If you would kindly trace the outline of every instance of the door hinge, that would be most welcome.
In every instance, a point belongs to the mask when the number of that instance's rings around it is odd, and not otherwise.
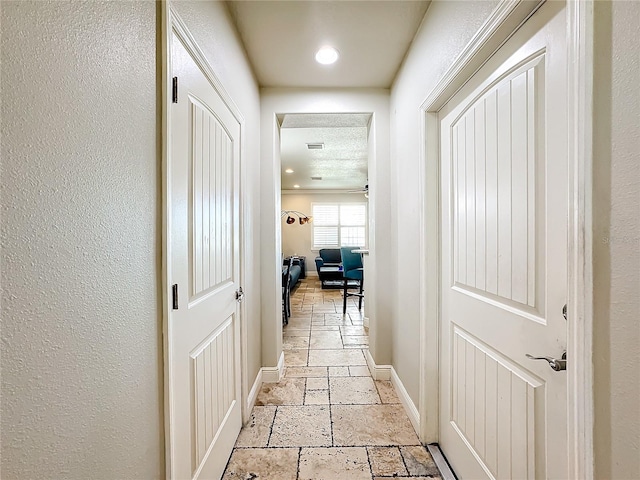
[[[172,287],[172,306],[173,310],[177,310],[179,306],[178,305],[178,284],[173,284]]]
[[[172,103],[178,103],[178,77],[173,77],[172,82]]]

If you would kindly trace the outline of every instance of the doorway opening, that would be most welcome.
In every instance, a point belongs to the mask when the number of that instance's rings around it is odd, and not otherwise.
[[[291,258],[290,277],[286,271],[282,284],[290,282],[288,287],[283,285],[284,322],[293,313],[307,309],[321,297],[326,297],[323,307],[326,314],[347,317],[346,304],[337,293],[343,289],[342,272],[335,266],[336,272],[325,272],[329,267],[323,267],[320,254],[340,256],[339,247],[350,246],[366,250],[369,246],[369,134],[372,113],[327,113],[323,114],[285,114],[280,116],[281,234],[281,254],[284,266]],[[364,302],[358,302],[358,313],[362,319],[366,318]],[[285,356],[285,367],[287,357],[295,358],[290,354]],[[303,297],[308,297],[306,306]]]

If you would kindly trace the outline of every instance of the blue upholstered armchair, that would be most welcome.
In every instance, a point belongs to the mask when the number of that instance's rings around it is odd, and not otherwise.
[[[339,267],[342,263],[340,249],[319,249],[319,255],[315,259],[316,267],[318,274],[319,278],[321,281],[326,279],[327,272],[323,271],[323,267]],[[335,272],[330,275],[332,278],[337,276]],[[342,274],[340,272],[337,277],[341,278]]]

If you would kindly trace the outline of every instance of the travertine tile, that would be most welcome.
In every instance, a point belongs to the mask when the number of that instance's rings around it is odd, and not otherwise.
[[[329,406],[320,406],[311,405],[307,406],[284,406],[278,407],[275,417],[269,442],[269,446],[275,447],[306,446],[330,446],[332,442],[331,437],[331,424]]]
[[[419,445],[419,440],[412,426],[401,405],[381,405],[331,405],[332,414],[334,446],[379,446],[402,445]]]
[[[298,318],[291,317],[288,324],[286,328],[291,328],[298,329],[307,327],[310,328],[311,326],[311,321],[310,319],[306,319]]]
[[[310,350],[309,355],[309,366],[339,366],[362,365],[366,365],[365,357],[361,350]]]
[[[304,405],[329,405],[329,390],[307,390],[305,396]]]
[[[325,321],[328,320],[333,321],[337,321],[339,322],[344,320],[344,317],[340,310],[340,313],[334,314],[325,314],[324,317]]]
[[[286,367],[284,375],[286,379],[286,377],[326,377],[328,374],[326,367],[295,367]]]
[[[345,447],[341,448],[303,448],[300,453],[299,480],[370,480],[371,476],[368,462],[366,449],[362,448]]]
[[[243,427],[236,442],[236,447],[266,447],[269,437],[276,410],[276,406],[255,406],[252,411],[249,422]]]
[[[284,362],[285,366],[306,366],[308,358],[308,349],[294,349],[292,350],[284,350]]]
[[[340,327],[337,326],[324,326],[323,329],[315,328],[311,331],[310,336],[311,340],[316,339],[336,339],[341,340],[341,334],[339,330]],[[333,329],[328,330],[329,327]]]
[[[323,324],[321,325],[313,325],[312,328],[312,332],[329,331],[334,331],[339,332],[340,327],[338,326],[327,326]]]
[[[303,348],[309,348],[309,338],[305,336],[287,336],[283,338],[283,349],[286,350],[296,349]]]
[[[420,445],[420,446],[401,447],[400,449],[407,468],[410,475],[419,476],[426,476],[439,475],[439,472],[430,454],[425,447]]]
[[[381,403],[374,381],[371,377],[330,377],[329,381],[332,405],[336,404],[377,404]]]
[[[313,313],[336,313],[336,308],[335,306],[333,303],[330,304],[313,305]]]
[[[330,367],[328,368],[329,372],[329,376],[332,377],[348,377],[350,376],[349,369],[348,367]]]
[[[256,405],[303,405],[305,382],[304,378],[285,378],[276,383],[264,383],[259,393],[256,401]]]
[[[371,466],[371,471],[374,476],[406,476],[408,473],[403,461],[400,451],[398,447],[368,447],[367,449]]]
[[[289,325],[283,328],[283,338],[291,336],[309,337],[311,328],[310,326],[293,328]]]
[[[328,390],[328,377],[322,378],[307,378],[306,385],[306,390]]]
[[[226,469],[223,479],[228,480],[265,479],[292,480],[296,480],[297,476],[298,448],[267,449],[263,448],[234,449]]]
[[[341,326],[340,328],[342,335],[368,335],[367,329],[365,327],[361,326]]]
[[[376,386],[381,399],[382,403],[391,404],[397,404],[401,403],[391,382],[389,381],[376,381]]]
[[[342,338],[343,342],[345,346],[350,345],[368,346],[369,343],[368,336],[362,336],[344,335]]]
[[[335,318],[325,319],[325,325],[333,325],[342,326],[347,325],[351,326],[353,324],[352,323],[351,319],[347,316],[346,316],[342,318]]]
[[[312,331],[309,344],[309,349],[339,349],[343,348],[342,339],[339,331]]]
[[[349,367],[350,375],[353,376],[371,376],[368,366],[364,365],[366,366],[353,366]]]
[[[266,385],[259,394],[259,400],[271,405],[255,407],[249,424],[241,431],[225,479],[321,479],[342,480],[399,477],[418,479],[427,477],[422,448],[401,406],[390,382],[373,382],[364,355],[368,341],[368,329],[363,326],[363,312],[357,310],[357,299],[349,298],[346,316],[342,314],[341,290],[322,290],[317,279],[304,279],[292,295],[292,315],[288,325],[283,328],[283,345],[285,360],[285,378],[277,384]],[[404,454],[412,470],[407,471],[400,448],[389,445],[413,445],[416,449],[405,449]],[[284,451],[289,457],[284,465],[279,461]],[[299,400],[302,392],[304,404],[288,405]],[[297,477],[299,451],[300,469]],[[360,406],[361,402],[376,402]],[[406,477],[411,474],[422,477]],[[265,454],[269,461],[262,459]]]

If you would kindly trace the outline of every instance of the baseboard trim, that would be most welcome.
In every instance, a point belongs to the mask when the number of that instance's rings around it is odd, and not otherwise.
[[[372,376],[374,380],[390,380],[392,367],[389,365],[376,365],[376,364],[371,355],[369,350],[367,348],[365,355],[368,367]]]
[[[282,378],[284,371],[284,352],[282,352],[276,367],[262,367],[262,383],[277,383]]]
[[[369,319],[370,318],[365,316],[364,318],[363,316],[363,326],[367,328],[369,328],[370,323]]]
[[[247,400],[247,412],[251,412],[254,406],[256,401],[263,382],[263,369],[261,368],[258,373],[251,389],[248,395]]]
[[[398,375],[393,367],[391,367],[391,382],[410,420],[415,431],[419,436],[420,426],[420,416],[418,410],[410,397]]]

